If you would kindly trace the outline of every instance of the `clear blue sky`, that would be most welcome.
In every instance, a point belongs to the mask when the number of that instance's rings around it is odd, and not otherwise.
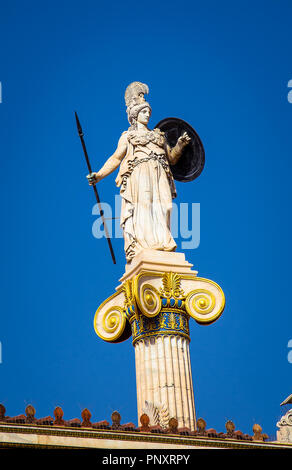
[[[191,356],[197,416],[205,419],[208,426],[223,432],[226,419],[232,419],[238,429],[251,434],[254,422],[260,423],[267,434],[275,436],[276,422],[284,411],[278,404],[292,392],[292,365],[288,361],[288,341],[292,338],[291,317],[291,128],[292,106],[287,99],[287,83],[292,77],[291,1],[260,1],[104,2],[71,0],[44,2],[2,2],[0,24],[2,102],[0,106],[1,134],[1,185],[2,215],[1,246],[2,251],[0,340],[2,344],[2,363],[0,367],[0,399],[10,416],[22,413],[29,402],[35,406],[38,417],[52,415],[55,405],[63,406],[65,419],[79,417],[82,408],[90,408],[93,421],[108,419],[114,409],[120,410],[123,422],[137,422],[134,350],[130,341],[115,345],[103,343],[94,332],[93,319],[96,308],[113,290],[124,271],[123,240],[113,240],[118,263],[113,267],[105,240],[96,240],[91,233],[94,196],[85,179],[87,171],[72,112],[77,109],[84,128],[89,155],[96,171],[114,150],[121,132],[128,127],[123,96],[126,86],[137,79],[149,84],[153,126],[164,117],[175,116],[188,121],[199,133],[206,151],[206,166],[200,177],[192,183],[177,183],[178,202],[201,203],[201,244],[196,250],[185,252],[201,276],[218,281],[226,295],[226,309],[219,321],[208,327],[191,325]],[[98,185],[103,200],[113,202],[117,190],[112,175]]]

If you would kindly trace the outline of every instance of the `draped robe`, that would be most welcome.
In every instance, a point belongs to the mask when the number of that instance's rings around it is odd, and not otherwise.
[[[145,248],[157,250],[172,251],[176,250],[176,244],[170,232],[170,219],[172,207],[172,200],[176,195],[175,185],[169,165],[165,135],[158,128],[151,131],[143,132],[129,130],[123,133],[120,140],[127,143],[127,153],[121,163],[116,182],[120,189],[122,199],[121,216],[120,222],[123,229],[126,259],[129,263],[137,253]]]

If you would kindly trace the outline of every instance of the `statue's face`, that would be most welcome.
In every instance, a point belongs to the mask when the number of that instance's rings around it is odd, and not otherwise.
[[[148,106],[144,108],[139,112],[139,113],[137,117],[137,121],[145,125],[147,125],[149,121],[151,113],[151,112]]]

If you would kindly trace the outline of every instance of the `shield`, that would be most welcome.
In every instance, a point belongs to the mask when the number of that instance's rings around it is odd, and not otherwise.
[[[171,166],[172,173],[175,180],[183,182],[188,182],[193,180],[199,176],[204,168],[205,158],[205,152],[201,141],[195,130],[186,122],[177,118],[165,118],[158,123],[155,127],[160,129],[165,135],[168,144],[172,147],[174,147],[179,137],[186,131],[192,141],[185,147],[179,160],[175,165]]]

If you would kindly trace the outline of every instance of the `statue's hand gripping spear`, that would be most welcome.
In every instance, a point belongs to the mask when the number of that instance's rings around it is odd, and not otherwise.
[[[95,184],[92,184],[99,209],[105,233],[111,254],[112,258],[114,264],[116,264],[116,261],[114,253],[109,234],[105,220],[98,193],[97,189]],[[84,140],[84,136],[77,113],[75,111],[75,115],[78,133],[79,136],[81,141],[85,157],[89,173],[90,173],[91,175],[92,171],[88,156]]]

